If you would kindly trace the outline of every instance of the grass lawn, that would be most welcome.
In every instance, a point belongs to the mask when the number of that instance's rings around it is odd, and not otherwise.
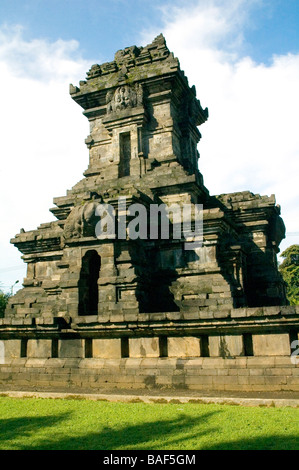
[[[242,449],[299,450],[299,409],[231,406],[229,405],[116,403],[100,401],[26,398],[19,399],[0,397],[0,450],[59,450],[164,450],[229,449],[238,450]]]

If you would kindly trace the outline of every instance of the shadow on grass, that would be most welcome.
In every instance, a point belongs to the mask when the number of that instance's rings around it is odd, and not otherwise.
[[[219,443],[219,433],[217,437],[217,444],[213,444],[213,434],[219,430],[209,426],[209,420],[220,411],[203,414],[198,419],[182,414],[174,420],[157,420],[140,424],[124,426],[120,428],[112,427],[103,427],[97,431],[90,432],[77,434],[74,428],[68,428],[67,420],[71,417],[71,413],[66,413],[54,416],[24,417],[0,420],[0,441],[9,448],[16,448],[24,450],[146,450],[178,449],[193,450],[199,449],[208,450],[299,450],[298,436],[292,435],[278,435],[236,440],[235,441]],[[65,420],[65,430],[61,426],[58,434],[53,431],[53,427]],[[209,436],[209,445],[203,447],[201,440],[205,436]],[[26,444],[21,443],[18,439],[25,436],[27,440]],[[46,440],[44,436],[48,429],[49,433]],[[37,435],[42,431],[44,435]]]
[[[273,435],[271,436],[259,437],[247,439],[242,439],[229,442],[225,442],[210,446],[205,448],[205,450],[299,450],[299,435]]]
[[[70,414],[69,413],[65,413],[60,415],[54,416],[23,417],[4,419],[0,419],[0,442],[7,442],[26,436],[29,438],[34,433],[39,431],[40,429],[52,427],[58,424],[59,422],[68,418]]]
[[[33,443],[31,437],[37,432],[45,432],[46,428],[54,426],[62,420],[67,420],[70,415],[60,415],[49,417],[28,418],[24,417],[15,419],[0,420],[0,440],[9,447],[13,446],[23,450],[111,450],[124,449],[149,450],[167,448],[184,448],[183,442],[215,431],[208,426],[208,420],[215,412],[203,414],[200,418],[192,418],[183,414],[173,420],[157,420],[134,425],[123,426],[119,428],[113,427],[102,427],[97,431],[87,433],[78,435],[71,427],[68,435],[68,423],[62,435],[61,426],[58,434],[54,434],[53,430],[49,430],[49,436],[46,441],[44,436],[36,434]],[[18,438],[24,434],[28,437],[27,444],[18,442]],[[202,432],[197,428],[203,427]]]

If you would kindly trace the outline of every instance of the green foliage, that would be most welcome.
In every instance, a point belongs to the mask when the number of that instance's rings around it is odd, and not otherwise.
[[[1,289],[0,291],[0,318],[4,316],[4,314],[7,303],[10,296],[10,294],[6,293],[4,293]]]
[[[287,297],[291,305],[299,305],[299,245],[292,245],[283,252],[281,256],[285,258],[281,265],[279,266],[279,270],[283,277],[283,278],[287,285]]]

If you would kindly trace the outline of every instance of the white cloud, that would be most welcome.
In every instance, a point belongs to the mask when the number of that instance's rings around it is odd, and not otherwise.
[[[70,82],[78,83],[84,76],[91,64],[84,61],[77,54],[78,44],[74,41],[57,41],[53,43],[42,40],[24,41],[21,28],[17,27],[12,30],[5,28],[0,29],[0,74],[1,100],[0,126],[1,130],[0,148],[1,162],[0,168],[1,186],[0,278],[0,282],[6,286],[12,285],[15,280],[24,277],[24,269],[7,271],[3,268],[17,266],[21,264],[20,254],[16,248],[9,244],[9,240],[23,227],[27,230],[34,229],[40,224],[55,219],[48,209],[53,206],[53,197],[64,195],[81,177],[88,164],[88,151],[83,141],[88,134],[88,121],[82,114],[82,110],[71,98],[68,92],[68,86]]]
[[[48,83],[52,80],[62,82],[82,71],[82,59],[75,56],[79,45],[76,40],[64,41],[59,39],[52,43],[43,39],[34,39],[30,41],[23,40],[23,26],[17,25],[12,27],[2,26],[0,30],[0,53],[1,63],[7,64],[14,76],[19,78],[24,77],[30,78]]]
[[[164,25],[163,32],[170,50],[180,59],[181,67],[187,75],[190,85],[195,84],[198,96],[203,106],[209,108],[209,120],[200,129],[203,137],[199,145],[201,157],[199,164],[205,183],[211,194],[216,194],[247,190],[261,194],[275,194],[277,202],[282,208],[282,213],[288,232],[299,232],[298,177],[299,171],[299,144],[298,121],[299,98],[298,89],[299,65],[299,55],[289,54],[270,58],[270,65],[255,62],[249,57],[244,55],[244,32],[251,20],[250,12],[257,5],[257,1],[239,0],[233,3],[222,0],[198,0],[181,8],[169,6],[163,9]],[[159,30],[142,32],[142,44],[151,41],[160,31]],[[281,245],[282,249],[294,242],[294,237],[285,240]]]

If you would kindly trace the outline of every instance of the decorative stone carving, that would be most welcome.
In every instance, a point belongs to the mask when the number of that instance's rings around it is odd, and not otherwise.
[[[95,213],[96,208],[100,202],[96,200],[92,200],[82,205],[75,206],[67,218],[64,228],[64,239],[73,238],[78,238],[86,236],[95,236],[95,225],[98,218]]]
[[[88,135],[86,139],[85,140],[85,144],[87,145],[88,149],[90,149],[94,143],[94,141],[91,135]]]
[[[115,54],[115,61],[120,65],[124,64],[122,63],[130,64],[130,63],[134,64],[134,59],[140,54],[140,50],[139,48],[135,46],[131,46],[126,48],[122,50],[117,51]]]
[[[286,230],[285,225],[282,218],[281,217],[277,215],[278,216],[274,217],[270,224],[270,235],[273,243],[278,247],[283,239],[285,238],[286,234]]]
[[[143,94],[142,85],[136,82],[135,86],[124,85],[119,87],[114,91],[108,91],[106,98],[107,110],[107,114],[114,112],[120,111],[125,109],[143,105]]]
[[[101,75],[101,69],[100,65],[96,64],[94,64],[87,73],[87,78],[88,80],[94,78],[95,78]]]

